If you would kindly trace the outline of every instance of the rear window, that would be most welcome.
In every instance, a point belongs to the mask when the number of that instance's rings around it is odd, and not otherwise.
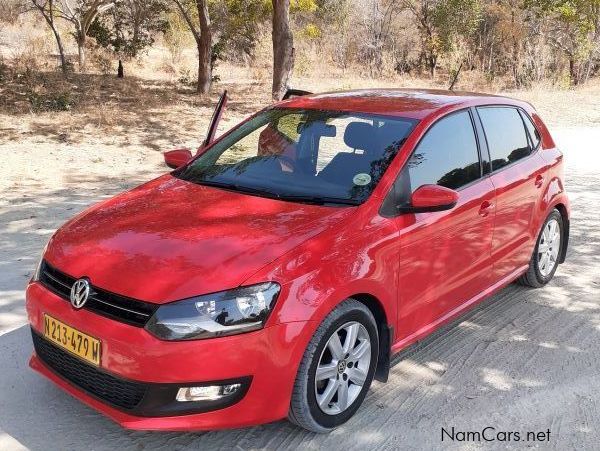
[[[525,129],[524,123],[517,109],[510,107],[479,107],[477,110],[481,119],[492,162],[492,170],[497,170],[529,155],[531,150]]]

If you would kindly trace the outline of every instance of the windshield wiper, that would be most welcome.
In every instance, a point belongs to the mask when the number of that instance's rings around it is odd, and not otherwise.
[[[206,186],[221,188],[228,190],[240,192],[249,194],[253,194],[266,197],[275,198],[281,197],[276,193],[266,190],[248,187],[242,185],[231,183],[218,182],[212,181],[202,180],[197,182],[198,184]]]
[[[300,195],[291,195],[283,194],[278,197],[282,200],[287,200],[301,202],[311,203],[320,205],[329,204],[334,204],[351,205],[355,206],[361,203],[356,200],[322,196]]]
[[[322,196],[321,196],[286,194],[280,194],[272,191],[244,186],[238,184],[206,180],[202,180],[195,183],[202,185],[220,188],[228,190],[272,198],[285,201],[302,202],[321,205],[330,204],[334,204],[351,205],[355,206],[360,204],[357,200]]]

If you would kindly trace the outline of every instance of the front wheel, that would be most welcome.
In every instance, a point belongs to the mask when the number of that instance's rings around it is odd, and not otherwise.
[[[306,350],[299,368],[295,383],[288,417],[291,422],[312,432],[325,433],[346,422],[359,408],[371,384],[377,364],[378,348],[378,336],[376,322],[370,310],[363,304],[353,299],[348,299],[342,303],[327,316],[315,333]]]
[[[563,220],[561,215],[557,210],[553,210],[546,219],[539,234],[527,272],[522,276],[518,280],[521,284],[536,288],[542,287],[551,280],[558,266],[563,244]]]

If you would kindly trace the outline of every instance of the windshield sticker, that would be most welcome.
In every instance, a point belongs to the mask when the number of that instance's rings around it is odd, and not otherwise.
[[[354,185],[360,186],[364,186],[369,184],[372,180],[370,175],[366,173],[358,173],[360,174],[356,174],[353,178],[353,181]]]

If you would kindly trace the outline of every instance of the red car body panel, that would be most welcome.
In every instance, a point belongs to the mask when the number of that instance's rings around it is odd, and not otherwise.
[[[48,245],[45,259],[75,278],[93,274],[94,285],[133,298],[155,303],[163,303],[221,290],[225,287],[236,287],[260,268],[299,244],[351,214],[351,210],[282,202],[193,184],[166,175],[93,207],[61,228]]]
[[[96,400],[54,374],[33,354],[31,365],[73,395],[130,429],[197,430],[237,427],[277,420],[286,417],[297,369],[307,345],[318,325],[337,304],[351,296],[378,304],[393,332],[392,352],[399,351],[515,279],[525,271],[543,220],[556,205],[568,220],[569,205],[562,181],[562,155],[530,104],[500,97],[421,91],[378,91],[301,96],[277,105],[285,108],[326,109],[401,116],[420,119],[370,197],[361,206],[337,208],[279,201],[195,185],[166,175],[89,209],[63,226],[50,241],[44,259],[72,277],[88,276],[96,286],[137,299],[158,304],[250,284],[276,280],[282,290],[264,329],[236,336],[185,342],[163,342],[144,331],[82,310],[78,311],[35,281],[27,288],[27,308],[33,330],[43,331],[42,313],[49,313],[72,326],[103,341],[102,369],[124,378],[150,382],[185,382],[219,380],[250,375],[253,380],[245,397],[235,405],[208,413],[156,418],[135,417]],[[516,106],[530,114],[541,135],[541,148],[517,164],[486,176],[460,190],[459,202],[452,210],[385,217],[380,214],[381,204],[411,153],[429,127],[442,116],[461,109],[491,104]]]

